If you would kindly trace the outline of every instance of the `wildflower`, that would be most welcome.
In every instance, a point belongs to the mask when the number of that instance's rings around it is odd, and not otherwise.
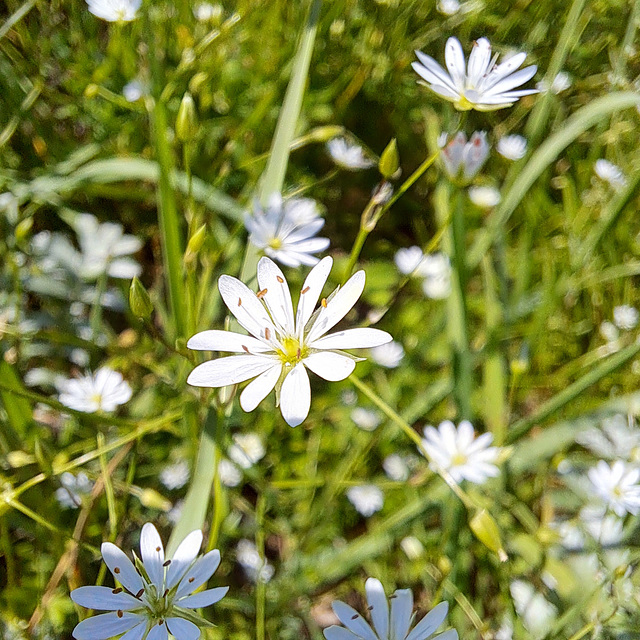
[[[330,140],[327,144],[327,149],[335,163],[347,170],[356,170],[370,168],[375,164],[373,160],[366,155],[364,150],[361,146],[351,142],[342,137],[337,137]]]
[[[76,476],[69,472],[63,472],[60,477],[60,484],[63,485],[56,490],[55,496],[59,504],[66,509],[77,509],[81,503],[82,496],[90,493],[93,488],[93,484],[84,472],[80,472]]]
[[[159,478],[161,482],[167,489],[172,490],[182,488],[188,482],[190,475],[190,471],[188,463],[182,460],[167,466],[160,472]]]
[[[384,502],[384,497],[382,492],[376,485],[369,484],[350,487],[347,491],[347,497],[357,511],[365,517],[369,517],[378,511],[382,509]]]
[[[557,95],[571,87],[572,81],[568,73],[561,71],[553,78],[550,87],[544,79],[536,84],[536,88],[541,92],[545,92],[550,91]]]
[[[124,86],[122,92],[125,99],[130,103],[138,101],[145,93],[145,89],[141,82],[137,80],[132,80]]]
[[[623,528],[623,521],[616,516],[597,506],[587,506],[580,510],[580,519],[584,525],[585,529],[597,544],[605,547],[608,546],[616,545],[622,540],[624,535]]]
[[[424,255],[419,246],[412,246],[407,248],[402,248],[397,251],[394,257],[394,261],[398,271],[404,275],[409,275],[416,274],[418,268],[424,259]]]
[[[134,20],[137,16],[137,12],[141,6],[142,0],[86,0],[89,12],[97,17],[109,22],[128,22]]]
[[[423,291],[428,298],[435,299],[443,299],[449,297],[451,290],[451,280],[452,270],[449,257],[442,253],[436,253],[425,256],[418,270],[419,274],[424,278],[422,285]]]
[[[248,469],[265,456],[265,449],[261,439],[256,433],[249,433],[245,434],[233,434],[233,444],[229,447],[228,452],[229,457],[242,469]]]
[[[468,142],[465,132],[458,132],[454,138],[445,146],[441,154],[442,160],[445,168],[449,176],[453,179],[458,178],[461,172],[464,180],[468,181],[475,177],[482,167],[488,158],[490,150],[485,131],[474,132]]]
[[[481,208],[489,209],[495,207],[501,200],[500,192],[496,188],[489,186],[473,186],[468,189],[469,197],[472,203]]]
[[[275,570],[265,559],[261,557],[255,544],[247,539],[243,539],[238,542],[236,552],[237,562],[241,565],[247,576],[253,582],[261,582],[266,583],[270,581],[274,574]]]
[[[628,330],[634,329],[637,325],[640,317],[638,310],[634,307],[629,305],[621,305],[614,308],[613,313],[614,319],[614,323],[619,329]]]
[[[217,330],[204,331],[192,337],[187,344],[190,349],[234,352],[240,354],[203,363],[194,369],[187,380],[190,385],[206,387],[223,387],[255,378],[240,395],[240,406],[249,413],[275,388],[283,418],[291,426],[298,426],[307,417],[310,406],[310,386],[306,367],[328,381],[344,380],[353,372],[357,358],[342,351],[351,348],[368,348],[384,344],[392,339],[388,333],[372,328],[349,329],[326,335],[352,308],[362,293],[365,282],[365,271],[359,271],[327,299],[323,298],[318,313],[313,312],[332,266],[333,260],[326,256],[308,275],[303,285],[294,320],[293,306],[287,282],[279,267],[270,258],[261,258],[257,268],[257,278],[260,290],[257,295],[242,282],[228,275],[220,276],[219,289],[225,303],[238,321],[252,336]]]
[[[523,136],[517,135],[509,135],[501,138],[499,140],[496,147],[499,154],[509,160],[519,160],[526,154],[527,146],[527,140]]]
[[[640,469],[631,467],[620,460],[615,461],[612,466],[601,460],[597,465],[589,470],[588,476],[593,486],[592,490],[594,494],[603,500],[618,516],[623,517],[628,513],[635,515],[640,512],[640,473]]]
[[[637,459],[640,453],[640,431],[632,418],[621,414],[617,414],[602,420],[601,428],[595,427],[584,430],[576,436],[576,442],[587,448],[597,456],[612,459],[621,459],[630,460]]]
[[[324,221],[320,216],[315,201],[307,198],[294,198],[284,201],[280,194],[273,194],[265,210],[256,201],[253,214],[245,216],[245,225],[249,233],[249,241],[263,251],[268,256],[284,265],[292,267],[315,265],[319,259],[313,255],[328,248],[330,239],[314,237],[324,225]]]
[[[614,342],[618,340],[619,336],[619,332],[617,327],[612,322],[608,321],[604,321],[600,324],[599,331],[601,336],[608,342]]]
[[[332,606],[334,612],[346,629],[337,625],[333,625],[323,630],[326,640],[425,640],[430,639],[447,617],[448,605],[445,601],[437,605],[410,631],[414,617],[413,608],[413,596],[410,589],[398,589],[389,599],[391,603],[390,610],[381,581],[370,577],[365,584],[368,606],[373,627],[359,614],[353,608],[341,601],[333,601]],[[438,640],[457,640],[458,633],[452,629],[435,636]]]
[[[351,413],[351,418],[356,425],[361,429],[365,431],[373,431],[381,424],[381,417],[379,413],[371,409],[360,407],[355,407]]]
[[[520,90],[512,90],[530,80],[535,74],[538,68],[533,65],[517,71],[526,58],[526,53],[517,53],[496,67],[497,57],[491,58],[491,45],[485,37],[475,42],[465,72],[465,59],[461,44],[457,38],[451,37],[446,41],[445,58],[448,73],[432,58],[419,51],[415,51],[419,61],[412,64],[413,69],[423,78],[430,89],[454,104],[455,109],[464,111],[474,109],[481,111],[490,111],[510,106],[520,97],[537,93],[538,89]]]
[[[165,561],[164,548],[159,535],[152,523],[146,523],[142,530],[140,544],[141,559],[135,558],[135,566],[123,551],[110,542],[103,543],[101,549],[104,561],[121,587],[85,586],[70,592],[74,602],[87,608],[112,611],[83,620],[74,628],[73,635],[77,640],[103,640],[126,632],[126,640],[154,640],[167,639],[169,633],[179,638],[195,640],[201,635],[195,621],[206,627],[210,624],[193,610],[211,605],[221,600],[228,591],[228,587],[220,587],[194,593],[199,587],[207,582],[220,563],[220,553],[216,549],[196,560],[203,538],[201,530],[193,531],[181,542],[173,558]]]
[[[239,485],[242,480],[242,472],[230,461],[224,458],[220,460],[218,467],[218,472],[220,480],[224,486],[231,487],[235,487]]]
[[[393,481],[406,481],[409,476],[409,468],[405,460],[401,455],[394,453],[386,457],[383,461],[382,465],[386,475]]]
[[[194,17],[201,22],[207,22],[216,19],[220,19],[224,10],[220,4],[212,4],[207,2],[203,2],[196,5],[193,10]]]
[[[490,446],[494,436],[490,433],[483,434],[476,438],[472,424],[466,420],[461,422],[457,428],[451,421],[445,421],[440,424],[437,430],[432,426],[425,427],[424,432],[423,446],[430,459],[435,463],[435,470],[445,469],[457,483],[465,479],[475,484],[482,484],[490,477],[499,476],[499,470],[493,463],[498,459],[500,448]]]
[[[437,7],[438,12],[446,16],[451,16],[457,13],[461,8],[461,3],[457,0],[439,0]]]
[[[371,349],[370,354],[372,360],[381,366],[388,368],[397,368],[404,356],[404,350],[402,346],[399,342],[391,341]]]
[[[118,406],[127,403],[132,395],[131,387],[123,378],[121,374],[107,367],[101,367],[93,374],[88,374],[78,378],[64,379],[55,382],[59,392],[59,401],[65,406],[71,409],[88,413],[99,411],[109,412],[115,411]]]
[[[619,190],[627,185],[627,179],[620,167],[605,159],[598,159],[594,166],[594,171],[599,178],[606,182],[615,190]]]
[[[414,536],[407,536],[400,541],[400,546],[404,552],[407,557],[411,560],[416,560],[421,557],[424,553],[424,547],[418,538]]]
[[[540,638],[546,635],[550,628],[553,621],[557,615],[557,610],[555,606],[547,601],[543,595],[534,589],[530,583],[523,580],[513,580],[510,586],[510,590],[516,611],[521,618],[526,629],[532,634],[533,638]]]

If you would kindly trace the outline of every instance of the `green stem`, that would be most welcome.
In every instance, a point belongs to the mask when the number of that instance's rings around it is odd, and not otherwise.
[[[265,640],[265,615],[266,593],[266,583],[262,576],[262,569],[265,565],[265,555],[264,550],[265,544],[264,523],[264,519],[266,508],[266,500],[262,491],[258,497],[256,507],[256,521],[257,525],[256,542],[256,547],[261,563],[257,574],[256,587],[256,640]]]
[[[102,299],[106,290],[108,277],[107,268],[105,270],[99,277],[96,283],[95,294],[91,309],[90,318],[90,323],[91,333],[94,339],[99,335],[102,315]]]
[[[342,285],[346,282],[351,275],[358,260],[364,244],[370,232],[361,226],[359,229],[356,239],[352,247],[348,262],[345,268]]]

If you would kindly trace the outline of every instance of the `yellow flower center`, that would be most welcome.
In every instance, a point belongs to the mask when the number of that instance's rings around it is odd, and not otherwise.
[[[467,463],[467,457],[464,455],[460,453],[456,453],[452,458],[451,462],[452,466],[459,466],[463,465]]]
[[[293,337],[287,337],[280,341],[284,349],[278,353],[278,354],[283,364],[290,366],[294,366],[302,360],[308,355],[308,348],[303,345],[301,345],[298,339]]]
[[[474,106],[463,94],[459,100],[454,103],[454,106],[457,110],[464,111],[470,110],[474,108]]]
[[[269,243],[269,247],[275,250],[281,249],[282,245],[282,241],[281,239],[276,237],[276,238],[271,239]]]
[[[101,407],[102,401],[102,395],[98,393],[96,393],[91,396],[91,401],[95,403],[98,407]]]

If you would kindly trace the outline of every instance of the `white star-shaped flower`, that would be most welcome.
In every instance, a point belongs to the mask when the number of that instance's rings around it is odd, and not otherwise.
[[[507,159],[515,161],[521,159],[526,154],[527,148],[527,140],[522,136],[515,134],[501,137],[497,144],[497,150],[500,155]]]
[[[93,374],[88,374],[77,378],[65,379],[55,382],[59,392],[59,400],[62,404],[71,409],[88,413],[99,411],[110,412],[115,410],[118,406],[126,403],[132,397],[132,391],[130,386],[123,378],[121,374],[107,367],[101,367]]]
[[[420,62],[412,62],[413,69],[423,78],[430,89],[453,104],[456,109],[463,111],[469,110],[490,111],[510,106],[522,96],[538,93],[538,89],[512,90],[533,78],[537,70],[535,65],[519,70],[527,55],[522,52],[514,55],[499,65],[495,65],[498,56],[491,57],[491,46],[487,38],[481,38],[475,42],[466,69],[464,52],[458,38],[452,37],[447,40],[445,51],[445,60],[448,72],[444,69],[431,57],[419,51],[415,52]]]
[[[196,367],[189,376],[187,383],[201,387],[224,387],[255,378],[243,391],[240,397],[240,406],[249,413],[275,388],[283,417],[290,426],[298,426],[307,417],[310,406],[310,386],[307,368],[326,380],[333,381],[343,380],[352,373],[359,358],[346,353],[342,349],[368,348],[387,343],[392,339],[388,333],[372,328],[349,329],[326,335],[353,307],[364,289],[365,273],[360,271],[353,275],[342,288],[338,287],[328,299],[323,298],[318,310],[314,311],[334,261],[329,257],[324,258],[311,270],[302,287],[295,316],[290,291],[283,273],[271,259],[264,257],[258,262],[257,275],[259,290],[257,295],[238,279],[227,275],[220,276],[218,284],[223,300],[238,322],[250,335],[211,329],[197,334],[188,341],[187,347],[197,350],[233,352],[239,354],[206,362]]]
[[[88,6],[89,12],[97,17],[109,22],[129,22],[133,20],[137,17],[137,13],[142,3],[142,0],[86,0]]]
[[[618,516],[623,517],[628,513],[635,515],[640,512],[640,469],[629,466],[619,459],[609,466],[605,461],[600,460],[595,467],[589,470],[588,476],[593,486],[593,493],[602,499]]]
[[[327,144],[327,148],[329,153],[336,164],[347,170],[356,170],[370,168],[375,164],[373,160],[367,156],[364,150],[361,146],[351,142],[342,137],[337,137],[330,140]]]
[[[193,593],[210,579],[220,563],[220,553],[215,549],[196,560],[203,540],[202,531],[193,531],[182,541],[172,559],[165,560],[164,548],[158,532],[150,522],[142,528],[140,544],[141,560],[136,558],[135,566],[123,551],[110,542],[103,543],[101,549],[104,561],[120,586],[113,588],[101,586],[85,586],[70,592],[74,602],[86,608],[110,611],[84,620],[75,627],[72,636],[78,640],[105,640],[124,633],[121,640],[168,640],[168,633],[182,640],[197,640],[200,636],[199,625],[210,626],[207,621],[192,610],[207,607],[221,600],[228,591],[228,587],[219,587]]]
[[[351,487],[347,491],[347,497],[356,510],[365,517],[369,517],[378,511],[381,510],[384,504],[384,495],[377,485],[369,484],[365,484]]]

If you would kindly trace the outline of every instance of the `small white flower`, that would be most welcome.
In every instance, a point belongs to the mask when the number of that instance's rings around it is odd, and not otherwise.
[[[203,2],[196,5],[193,10],[194,17],[201,22],[207,22],[216,19],[221,19],[223,12],[223,7],[219,4],[212,4],[207,2]]]
[[[531,584],[522,580],[515,580],[510,584],[510,589],[516,611],[522,620],[525,627],[532,635],[536,639],[544,636],[549,630],[553,621],[557,615],[557,610],[555,606],[547,601],[541,593],[537,592]]]
[[[379,365],[388,368],[394,368],[398,367],[404,356],[404,348],[399,342],[391,341],[371,349],[370,352],[371,359]]]
[[[442,162],[449,176],[454,179],[458,178],[462,173],[462,178],[467,182],[477,175],[489,156],[490,147],[487,141],[486,132],[482,131],[475,131],[468,142],[465,132],[458,132],[454,138],[445,146],[441,153]]]
[[[589,470],[588,476],[593,486],[592,490],[594,494],[603,500],[618,516],[623,517],[628,513],[636,515],[640,512],[640,473],[639,469],[631,467],[620,460],[615,461],[612,466],[601,460],[597,465]]]
[[[435,299],[443,299],[449,297],[451,290],[451,283],[452,269],[449,257],[442,253],[436,253],[425,256],[417,271],[424,279],[422,285],[423,291],[428,298]]]
[[[387,456],[383,461],[382,466],[388,478],[394,481],[406,481],[409,477],[410,471],[405,459],[400,455],[395,453]]]
[[[618,544],[623,538],[624,534],[623,529],[623,521],[618,517],[612,514],[607,514],[607,510],[600,507],[588,506],[580,510],[580,518],[583,523],[586,530],[597,544],[605,547]]]
[[[572,81],[568,73],[561,71],[554,78],[551,84],[550,90],[556,95],[566,90],[571,87]],[[536,84],[537,89],[542,92],[546,92],[550,89],[544,79]]]
[[[488,186],[473,186],[468,189],[469,197],[472,203],[481,208],[489,209],[495,207],[501,200],[501,196],[499,190],[494,187]]]
[[[638,457],[640,450],[640,431],[633,420],[622,414],[618,414],[602,420],[601,428],[594,427],[584,430],[576,436],[576,442],[587,448],[599,457],[614,459],[632,460]]]
[[[413,274],[418,275],[416,271],[424,259],[424,255],[420,247],[414,245],[414,246],[399,249],[395,254],[394,261],[398,271],[404,275],[409,275]]]
[[[249,241],[268,256],[286,266],[295,267],[302,265],[313,266],[319,261],[314,254],[326,250],[329,245],[329,239],[314,237],[324,225],[324,220],[319,214],[315,201],[307,198],[293,198],[283,202],[281,194],[273,194],[269,200],[268,206],[264,209],[255,201],[253,215],[245,215],[245,225],[249,233]]]
[[[122,91],[123,95],[127,101],[132,103],[137,101],[144,95],[145,91],[144,87],[140,81],[136,80],[132,80],[124,86]]]
[[[218,467],[218,472],[220,480],[225,487],[236,487],[242,482],[242,472],[230,461],[224,458],[220,460]]]
[[[220,587],[193,593],[209,580],[220,563],[220,553],[216,549],[197,559],[203,538],[201,530],[192,531],[180,544],[171,560],[165,560],[164,548],[158,532],[150,522],[142,528],[140,543],[141,559],[134,565],[123,551],[110,542],[103,543],[101,548],[103,559],[116,580],[123,587],[84,586],[71,592],[71,598],[76,604],[92,609],[112,611],[83,620],[74,628],[73,635],[76,640],[104,640],[125,633],[124,640],[168,640],[168,634],[186,640],[197,640],[200,636],[200,629],[193,621],[198,621],[203,627],[210,624],[193,610],[209,606],[221,600],[228,591],[228,587]]]
[[[128,22],[133,20],[137,17],[137,13],[142,3],[142,0],[86,0],[89,12],[97,17],[109,22]]]
[[[167,489],[172,490],[178,489],[186,485],[190,476],[190,471],[188,463],[183,460],[181,460],[164,468],[160,473],[159,478],[161,482]]]
[[[365,431],[374,431],[380,424],[382,420],[380,414],[374,410],[362,407],[355,407],[351,413],[351,418],[356,425],[361,429]]]
[[[364,150],[361,146],[351,142],[342,137],[337,137],[330,140],[327,144],[328,151],[335,163],[347,170],[353,170],[366,169],[371,167],[375,164],[373,160],[367,156]]]
[[[481,111],[490,111],[510,106],[521,97],[537,93],[538,89],[521,90],[513,91],[515,87],[522,85],[533,77],[538,69],[535,65],[517,71],[527,57],[525,53],[515,54],[496,67],[497,56],[492,59],[490,42],[485,38],[480,38],[474,44],[466,70],[463,50],[458,38],[452,37],[447,40],[445,51],[445,60],[448,73],[431,57],[419,51],[415,52],[420,62],[411,63],[413,68],[425,81],[428,87],[437,94],[454,104],[455,108],[463,111],[473,109]]]
[[[217,330],[204,331],[193,336],[186,345],[193,350],[228,351],[239,354],[203,363],[194,369],[187,380],[189,384],[201,387],[224,387],[255,378],[240,395],[240,406],[249,413],[276,387],[282,416],[291,427],[301,424],[307,416],[310,408],[311,394],[307,368],[326,380],[333,381],[343,380],[353,372],[357,358],[342,350],[356,348],[370,348],[391,341],[391,336],[386,332],[370,328],[349,329],[326,335],[353,307],[364,289],[365,273],[360,271],[353,275],[344,286],[322,301],[316,314],[314,310],[333,264],[331,257],[326,257],[308,274],[300,294],[295,317],[288,284],[280,268],[270,258],[262,258],[257,266],[258,296],[238,279],[225,275],[221,276],[218,283],[223,300],[238,321],[252,336]]]
[[[500,138],[497,144],[497,149],[498,153],[507,159],[515,161],[521,159],[526,153],[528,141],[523,136],[517,135],[509,135]]]
[[[265,456],[265,448],[259,435],[254,433],[241,434],[237,433],[233,435],[233,444],[229,447],[228,452],[229,457],[242,469],[249,469]]]
[[[608,321],[604,321],[600,324],[599,331],[601,336],[608,342],[616,342],[619,338],[619,333],[618,329],[612,322]]]
[[[121,374],[107,367],[101,367],[93,374],[87,374],[78,378],[64,379],[55,382],[59,392],[59,402],[73,410],[91,413],[98,411],[113,412],[118,406],[127,403],[133,394],[129,385],[123,378]]]
[[[365,517],[369,517],[378,511],[381,510],[384,504],[384,496],[382,492],[377,486],[370,484],[365,484],[352,487],[347,490],[347,497],[357,511]]]
[[[442,14],[446,16],[450,16],[456,14],[461,8],[461,3],[457,0],[439,0],[437,6],[437,10]]]
[[[239,564],[241,565],[247,576],[253,582],[261,582],[266,583],[270,581],[274,574],[274,568],[265,559],[261,558],[256,546],[254,543],[247,539],[241,539],[238,543],[236,551],[236,557]]]
[[[411,560],[416,560],[420,558],[424,553],[424,547],[418,538],[414,536],[407,536],[401,540],[400,545],[406,556]]]
[[[76,476],[69,472],[64,472],[60,477],[60,483],[62,486],[56,490],[55,495],[56,499],[63,508],[70,509],[77,509],[81,504],[83,495],[89,494],[93,488],[93,484],[84,472],[80,472]]]
[[[425,427],[424,432],[423,446],[429,457],[435,463],[434,470],[445,469],[457,483],[465,479],[475,484],[482,484],[490,477],[495,477],[499,475],[499,469],[494,464],[500,453],[500,448],[490,446],[494,436],[490,433],[485,433],[476,438],[472,424],[467,421],[462,421],[457,428],[452,422],[447,420],[441,423],[437,430],[432,426]]]
[[[388,602],[381,581],[370,577],[365,584],[365,588],[372,626],[350,606],[340,601],[333,601],[332,606],[334,612],[344,627],[333,625],[322,630],[326,640],[426,640],[434,635],[446,618],[448,611],[448,604],[444,602],[437,605],[410,630],[414,620],[413,595],[410,589],[398,589],[390,598],[390,607]],[[451,629],[435,636],[434,640],[458,640],[458,633]]]
[[[613,313],[615,326],[616,325],[619,329],[628,330],[634,329],[637,325],[640,317],[639,311],[634,307],[629,305],[621,305],[614,308]]]
[[[605,159],[598,159],[594,166],[594,171],[599,178],[606,182],[615,190],[619,190],[627,185],[627,179],[620,167]]]

